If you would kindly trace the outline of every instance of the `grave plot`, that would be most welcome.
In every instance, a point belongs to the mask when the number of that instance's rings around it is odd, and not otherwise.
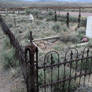
[[[47,49],[50,50],[50,48],[57,49],[62,48],[66,46],[67,47],[74,44],[80,43],[82,42],[82,38],[85,37],[85,29],[86,31],[85,27],[81,27],[77,29],[76,30],[77,26],[77,23],[71,23],[70,21],[70,28],[68,28],[66,24],[63,22],[58,21],[56,22],[51,21],[47,21],[43,19],[36,19],[38,18],[34,19],[34,20],[31,24],[31,22],[27,20],[23,21],[24,19],[22,18],[28,17],[28,15],[24,17],[21,15],[20,15],[16,17],[11,16],[7,15],[9,16],[6,16],[6,21],[8,24],[8,25],[13,31],[16,36],[17,37],[18,37],[21,42],[21,44],[25,45],[28,42],[27,39],[29,36],[29,32],[32,31],[33,33],[34,41],[38,44],[39,48],[41,48],[44,52],[44,48],[46,51]],[[14,18],[15,18],[16,23],[14,22]],[[14,25],[16,24],[16,26]]]
[[[32,31],[33,35],[33,41],[36,45],[38,47],[39,53],[39,58],[40,63],[44,62],[42,60],[44,55],[48,52],[52,50],[54,50],[60,52],[62,51],[63,52],[61,53],[66,52],[67,48],[72,48],[74,47],[79,48],[80,52],[81,50],[81,48],[79,47],[85,48],[82,46],[86,46],[86,45],[91,47],[92,46],[91,43],[88,42],[89,39],[85,36],[86,34],[86,29],[84,25],[80,26],[79,27],[77,22],[75,22],[76,18],[74,18],[73,22],[68,23],[70,22],[69,21],[69,12],[67,15],[68,18],[67,19],[67,23],[64,20],[63,22],[59,21],[58,20],[56,17],[56,12],[54,12],[55,14],[54,18],[55,18],[54,22],[53,19],[49,20],[46,20],[46,17],[42,16],[44,18],[40,19],[38,15],[37,18],[35,14],[34,19],[34,21],[30,21],[27,19],[25,18],[28,18],[28,15],[16,15],[16,13],[13,17],[13,15],[9,16],[11,15],[4,16],[5,20],[8,25],[8,26],[12,31],[17,39],[18,39],[19,43],[23,46],[24,49],[26,45],[30,44],[30,31]],[[64,57],[64,55],[63,53],[61,57]],[[67,16],[65,16],[64,17],[61,18],[64,18]],[[8,47],[11,48],[11,47],[12,46]],[[67,24],[70,23],[68,24],[70,25],[67,25]],[[60,19],[61,17],[59,17]]]

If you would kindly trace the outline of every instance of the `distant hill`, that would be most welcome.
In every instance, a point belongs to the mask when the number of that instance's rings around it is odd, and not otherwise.
[[[11,0],[0,0],[0,7],[3,8],[10,8],[14,7],[12,8],[17,7],[41,7],[39,6],[43,7],[47,6],[50,7],[48,6],[52,7],[50,6],[56,6],[69,7],[81,7],[79,6],[84,7],[88,6],[92,7],[92,3],[85,3],[79,2],[81,3],[73,2],[50,2],[48,0],[46,0],[43,1],[48,1],[48,2],[40,2],[42,1],[44,0],[42,0],[41,0],[38,2],[25,2],[21,0],[13,0],[15,1]],[[54,0],[52,0],[52,1],[53,1]]]
[[[59,1],[63,2],[62,1],[75,2],[92,2],[91,0],[0,0],[0,2],[3,1],[8,2],[12,1],[13,2],[18,1],[16,2],[23,1],[37,1],[44,2],[48,2],[57,1],[55,2]]]

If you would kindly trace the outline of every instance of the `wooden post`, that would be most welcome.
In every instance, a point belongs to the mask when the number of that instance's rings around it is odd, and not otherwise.
[[[16,20],[14,15],[14,25],[16,28]]]
[[[78,29],[80,27],[81,17],[81,9],[79,9],[79,13],[78,20]]]
[[[55,10],[55,23],[57,20],[57,14]]]
[[[66,24],[69,29],[69,12],[67,12],[67,16],[66,19],[67,17]]]

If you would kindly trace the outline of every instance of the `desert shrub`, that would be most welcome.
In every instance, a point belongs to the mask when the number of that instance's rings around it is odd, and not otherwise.
[[[3,52],[2,56],[3,54],[3,62],[4,68],[6,68],[15,67],[19,65],[19,63],[17,59],[15,57],[15,52],[13,48],[12,47],[9,51],[5,52]]]
[[[49,12],[48,10],[48,15],[54,15],[54,11],[50,10]]]
[[[38,15],[38,19],[42,20],[46,18],[48,16],[44,14],[40,14],[42,15]]]
[[[78,34],[77,36],[80,42],[81,42],[81,41],[84,36],[83,34]]]
[[[66,22],[66,15],[57,15],[57,21]],[[70,22],[77,22],[77,18],[75,17],[70,16],[69,19],[70,17]],[[55,16],[54,15],[52,16],[47,18],[47,21],[54,21],[55,20]]]
[[[61,30],[65,32],[69,31],[68,27],[66,25],[62,25],[64,26],[61,26]]]
[[[62,50],[61,49],[60,45],[56,45],[52,48],[58,51]]]
[[[85,35],[85,29],[84,28],[80,28],[77,30],[78,34],[77,32],[77,37],[79,40],[80,43],[82,39]]]
[[[86,60],[88,61],[84,60],[85,61],[80,63],[81,69],[81,70],[91,72],[92,70],[91,64],[92,66],[92,60],[90,59]]]
[[[66,24],[66,15],[57,15],[57,21],[65,22]],[[78,17],[70,16],[69,19],[70,22],[73,23],[78,23]],[[80,26],[82,26],[86,27],[86,23],[87,19],[85,18],[81,18],[81,21]],[[49,16],[47,17],[47,21],[54,21],[55,20],[55,16],[53,15],[54,16]]]
[[[81,27],[77,29],[78,34],[81,34],[85,35],[85,31],[86,33],[85,28]]]
[[[16,86],[12,88],[10,92],[27,92],[26,89],[26,87],[20,87],[22,85],[19,85],[19,87],[17,87]]]
[[[26,10],[25,8],[25,14],[29,15],[31,11],[30,10],[28,7]]]
[[[70,82],[66,81],[64,87],[64,89],[62,83],[54,85],[53,85],[52,89],[53,87],[53,92],[61,92],[63,88],[64,92],[67,92],[68,91],[68,87],[69,83]],[[60,71],[59,75],[61,76],[59,76],[60,80],[63,80],[64,76],[65,73],[66,78],[68,78],[70,74],[69,68],[65,67],[66,69],[64,73],[64,68],[62,65],[59,69]],[[44,82],[44,71],[42,70],[40,71],[39,72],[39,86],[43,84]],[[49,68],[46,72],[45,70],[46,76],[45,75],[46,78],[46,83],[51,83],[51,71]],[[58,69],[57,68],[53,68],[53,72],[54,76],[52,76],[52,79],[54,82],[58,80]],[[74,80],[71,80],[70,87],[71,92],[73,92],[76,87],[77,89],[78,84],[77,86],[77,81],[75,84]],[[70,76],[73,76],[73,72],[72,75]],[[49,89],[48,87],[47,89]]]
[[[12,47],[8,38],[6,38],[4,42],[3,48],[4,50],[2,53],[2,62],[4,66],[4,68],[17,67],[19,64],[18,59],[17,61],[16,56],[14,48]]]
[[[78,71],[82,71],[91,72],[92,70],[92,66],[91,68],[92,64],[92,59],[90,58],[88,59],[84,60],[86,59],[78,61],[77,65],[77,69]],[[76,63],[73,63],[72,66],[75,70],[76,68]]]
[[[10,49],[12,47],[10,43],[10,39],[9,41],[8,37],[7,37],[4,39],[3,48]]]
[[[79,40],[80,43],[82,39],[85,35],[85,29],[81,27],[82,28],[77,29],[77,37]]]
[[[52,27],[53,30],[57,33],[61,31],[61,26],[58,24],[54,24]]]
[[[61,35],[60,40],[66,43],[69,42],[75,43],[79,42],[80,39],[78,38],[76,34],[65,34],[61,33]]]
[[[76,43],[80,41],[79,37],[78,39],[76,35],[72,35],[70,36],[66,39],[69,39],[67,40],[73,43]]]
[[[40,13],[41,13],[39,9],[31,9],[31,12],[30,13],[37,17],[38,17]]]
[[[46,19],[48,21],[54,21],[55,20],[55,16],[53,15],[51,16],[47,16]]]
[[[8,24],[9,29],[10,28],[14,26],[12,24]]]
[[[42,23],[41,21],[37,20],[36,23],[39,27]]]
[[[78,17],[72,16],[70,16],[70,22],[78,22]]]
[[[82,26],[86,27],[87,19],[86,18],[82,18],[81,21],[80,26]]]
[[[25,39],[29,39],[30,37],[30,32],[28,31],[29,32],[25,32],[25,36],[24,37]]]
[[[92,39],[90,39],[88,43],[88,46],[91,47],[92,47]]]

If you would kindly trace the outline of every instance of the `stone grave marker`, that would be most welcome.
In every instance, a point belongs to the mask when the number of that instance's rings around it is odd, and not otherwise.
[[[89,16],[87,19],[87,26],[86,31],[86,35],[88,38],[92,38],[92,16]]]

